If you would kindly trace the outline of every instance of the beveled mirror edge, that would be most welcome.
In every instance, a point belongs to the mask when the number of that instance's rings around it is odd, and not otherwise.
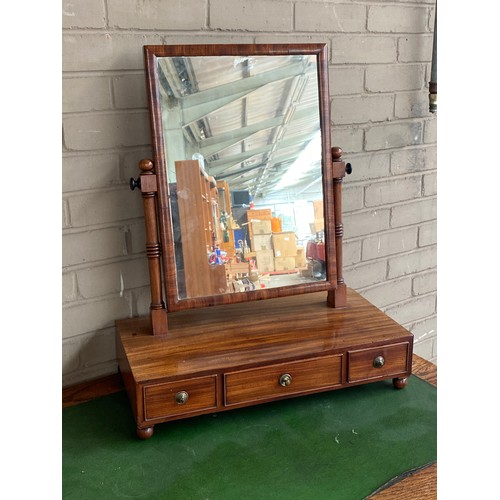
[[[155,169],[158,181],[158,217],[167,312],[173,312],[187,309],[276,298],[322,291],[333,291],[337,286],[334,210],[333,189],[333,173],[330,136],[330,103],[328,79],[328,63],[327,44],[316,43],[312,44],[258,44],[172,45],[144,45],[144,54],[148,100]],[[228,294],[214,295],[192,298],[179,299],[177,285],[172,222],[168,184],[159,95],[156,58],[161,57],[186,56],[217,56],[250,55],[290,55],[295,54],[316,55],[317,61],[320,122],[322,134],[322,172],[324,208],[326,255],[326,280],[320,282],[294,285]]]

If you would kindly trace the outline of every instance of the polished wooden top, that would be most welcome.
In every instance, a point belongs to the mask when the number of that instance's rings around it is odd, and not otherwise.
[[[358,348],[374,346],[382,343],[407,341],[413,337],[410,333],[353,290],[348,290],[347,307],[342,309],[329,308],[326,303],[326,293],[321,292],[255,302],[228,305],[178,312],[169,314],[169,333],[165,336],[151,336],[148,317],[119,320],[116,325],[136,382],[143,382],[160,377],[180,377],[196,373],[213,372],[274,361],[310,357],[351,348],[354,344]]]

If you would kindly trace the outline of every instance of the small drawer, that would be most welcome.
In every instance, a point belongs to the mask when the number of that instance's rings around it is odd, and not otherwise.
[[[172,382],[144,386],[144,414],[146,420],[161,418],[188,413],[200,410],[213,408],[217,406],[216,390],[216,375]]]
[[[408,357],[409,343],[402,343],[387,346],[351,351],[348,352],[348,383],[356,382],[379,378],[387,378],[391,376],[399,375],[409,371],[409,361]]]
[[[342,362],[342,355],[335,355],[294,362],[284,363],[246,370],[232,372],[225,374],[225,405],[232,405],[256,401],[272,399],[294,394],[303,393],[324,389],[341,384]]]

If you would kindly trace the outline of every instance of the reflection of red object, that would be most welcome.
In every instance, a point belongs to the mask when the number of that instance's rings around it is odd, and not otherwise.
[[[324,243],[317,243],[312,241],[308,241],[306,249],[306,257],[310,259],[316,260],[325,261],[325,247]]]

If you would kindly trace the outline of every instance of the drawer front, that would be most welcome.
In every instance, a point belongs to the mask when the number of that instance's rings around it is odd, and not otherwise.
[[[146,420],[161,418],[193,412],[195,411],[213,408],[217,406],[216,389],[216,375],[204,377],[177,381],[173,382],[150,385],[144,386],[144,414]]]
[[[335,355],[301,361],[277,364],[254,369],[244,370],[225,374],[225,405],[230,405],[276,398],[288,395],[302,393],[335,386],[341,384],[342,362],[342,355]]]
[[[352,351],[348,351],[348,382],[355,382],[379,378],[385,378],[404,373],[409,371],[409,362],[408,357],[409,343],[403,343],[386,346]]]

